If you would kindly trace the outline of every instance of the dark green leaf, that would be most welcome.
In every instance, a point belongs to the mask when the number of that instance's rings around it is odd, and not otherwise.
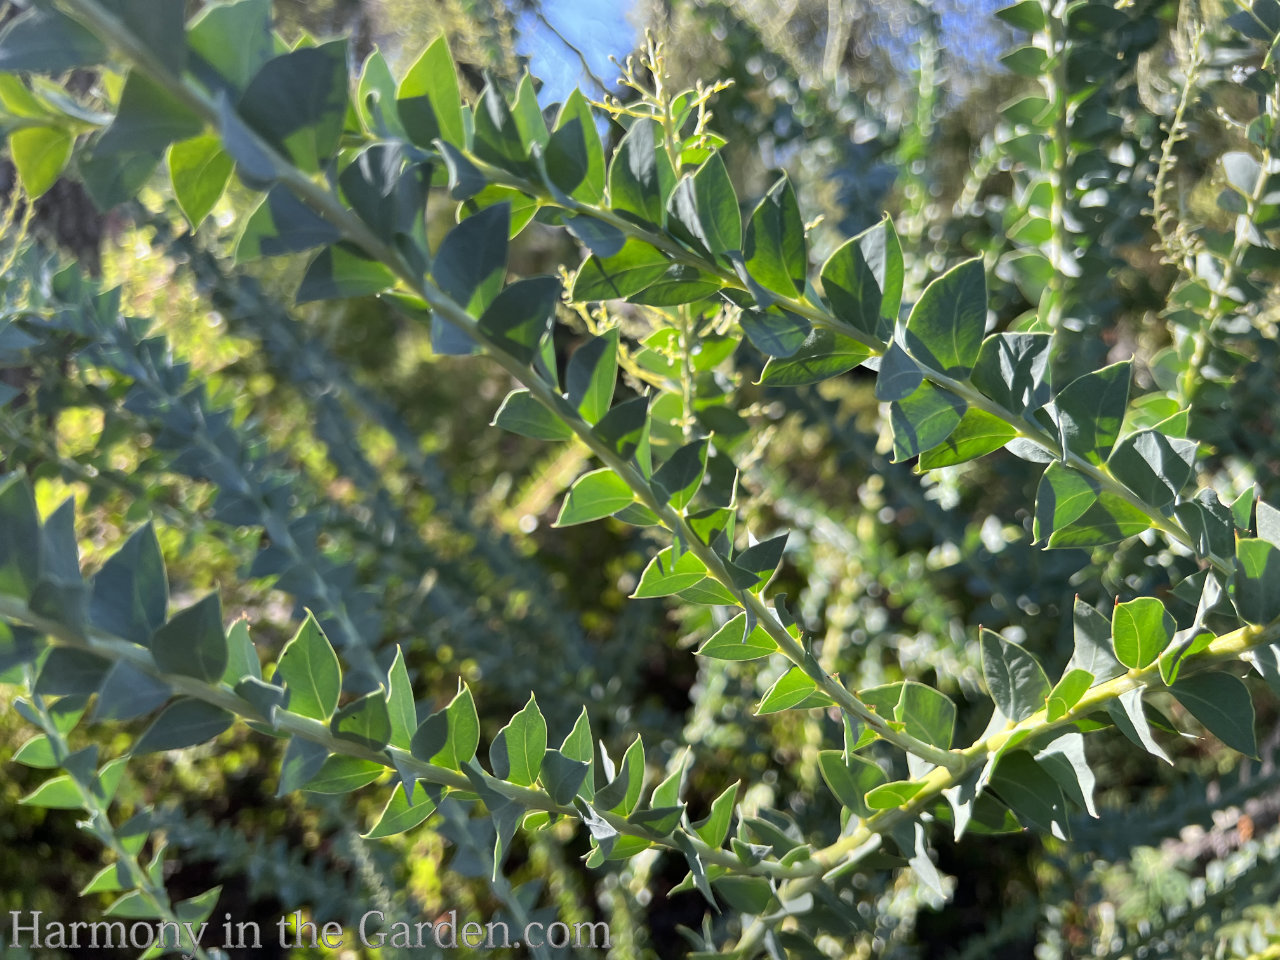
[[[529,153],[504,96],[493,84],[488,83],[474,109],[474,151],[477,158],[506,169],[521,171],[526,165]]]
[[[823,292],[838,319],[880,340],[888,340],[899,311],[903,286],[903,264],[900,244],[890,221],[886,219],[848,242],[831,255],[821,270]]]
[[[888,780],[880,766],[863,757],[835,750],[823,750],[818,753],[819,767],[823,779],[837,800],[860,817],[869,817],[872,812],[864,799],[867,793]]]
[[[1116,446],[1107,463],[1111,472],[1146,503],[1163,508],[1174,500],[1191,478],[1197,447],[1195,442],[1166,436],[1155,430],[1144,430],[1127,437]]]
[[[807,342],[811,331],[810,323],[797,315],[783,311],[762,311],[747,309],[740,314],[740,323],[743,331],[754,346],[763,353],[772,358],[789,358],[801,350]]]
[[[785,174],[770,190],[755,209],[748,224],[744,241],[743,254],[746,272],[758,283],[776,293],[791,297],[804,292],[808,266],[804,227],[794,189]],[[829,332],[830,339],[838,335]]]
[[[893,714],[894,719],[903,724],[906,732],[912,736],[943,749],[950,749],[954,732],[956,712],[955,704],[939,691],[915,681],[905,681],[902,686]]]
[[[363,839],[382,839],[406,832],[422,824],[436,810],[436,804],[426,792],[422,793],[414,803],[409,800],[404,790],[396,788],[392,792],[377,822],[369,832],[363,835]]]
[[[1027,753],[1019,750],[1005,755],[997,765],[989,785],[1018,816],[1060,839],[1067,840],[1070,836],[1066,801],[1056,780]]]
[[[594,424],[601,419],[608,410],[614,394],[618,365],[617,359],[618,333],[616,328],[598,337],[594,337],[576,350],[570,358],[565,375],[567,400],[589,424]]]
[[[1047,544],[1049,548],[1076,548],[1100,546],[1138,535],[1152,526],[1152,520],[1146,513],[1115,494],[1105,491],[1098,496],[1097,501],[1076,520],[1051,534]]]
[[[1057,737],[1034,757],[1040,768],[1048,772],[1063,790],[1067,798],[1080,805],[1095,819],[1099,817],[1093,798],[1095,778],[1085,756],[1083,737],[1077,732],[1072,731]]]
[[[736,782],[724,790],[713,802],[708,817],[693,826],[695,831],[702,840],[713,848],[718,848],[723,844],[729,829],[734,804],[740,783]]]
[[[1029,413],[1043,406],[1051,397],[1047,378],[1051,341],[1050,334],[1026,333],[999,333],[986,338],[981,345],[971,376],[973,384],[984,394],[1015,413]]]
[[[163,682],[137,669],[126,661],[119,661],[112,667],[99,691],[92,717],[94,721],[128,721],[148,714],[165,703],[173,693]]]
[[[230,727],[234,719],[232,715],[221,709],[203,701],[190,698],[182,698],[175,701],[161,713],[134,745],[132,753],[136,755],[184,748],[205,742],[219,735]]]
[[[64,14],[48,7],[29,8],[11,20],[0,35],[0,72],[30,72],[58,75],[77,68],[95,65],[107,58],[107,47],[92,32]]]
[[[317,173],[338,147],[348,107],[347,42],[343,39],[294,50],[271,59],[253,77],[237,105],[240,115],[248,125],[305,172]]]
[[[473,316],[481,315],[494,301],[502,289],[507,265],[509,206],[503,203],[485,209],[464,220],[446,235],[437,252],[432,268],[433,277],[442,291]]]
[[[1239,678],[1224,672],[1213,671],[1188,675],[1175,682],[1170,689],[1179,702],[1207,729],[1229,747],[1249,757],[1258,758],[1254,709],[1248,688]]]
[[[634,215],[641,222],[660,226],[664,224],[666,203],[675,185],[675,172],[665,149],[662,129],[656,121],[646,118],[637,119],[618,145],[609,169],[609,186],[611,206],[615,212]]]
[[[646,567],[633,594],[632,598],[648,598],[670,596],[699,582],[707,576],[706,567],[693,553],[686,551],[673,563],[671,559],[673,547],[666,547],[653,558]]]
[[[762,699],[756,710],[756,715],[764,715],[791,709],[808,709],[833,705],[830,698],[818,691],[816,683],[798,666],[793,666],[781,677],[776,681]]]
[[[705,440],[699,440],[685,445],[675,451],[653,475],[653,487],[660,497],[678,510],[683,510],[697,493],[706,471],[709,443]]]
[[[75,696],[96,693],[112,665],[110,661],[86,651],[70,647],[54,647],[42,663],[33,692],[41,696]]]
[[[984,335],[987,315],[987,298],[985,273],[981,259],[973,259],[960,264],[930,283],[912,310],[906,326],[905,346],[915,359],[932,369],[958,379],[966,379],[977,359]]]
[[[338,710],[330,721],[330,729],[336,737],[354,742],[373,750],[380,750],[386,747],[391,738],[391,722],[384,691],[378,690],[364,695]]]
[[[552,799],[559,804],[569,804],[577,794],[590,768],[590,763],[567,757],[560,751],[553,749],[545,750],[540,773],[540,778]]]
[[[1144,688],[1138,687],[1123,693],[1115,700],[1108,703],[1107,710],[1112,720],[1128,739],[1140,746],[1152,755],[1171,765],[1173,761],[1153,738],[1142,701]]]
[[[351,244],[344,243],[322,249],[309,265],[294,298],[298,304],[318,301],[348,299],[372,296],[389,289],[395,285],[396,275],[382,263],[368,259],[359,248]]]
[[[742,220],[737,198],[723,160],[718,153],[711,156],[692,177],[686,177],[676,185],[668,205],[668,226],[674,235],[714,258],[742,249]]]
[[[312,741],[295,736],[290,739],[281,763],[281,771],[276,796],[281,797],[299,789],[316,775],[324,764],[329,755],[325,747]]]
[[[1214,489],[1207,487],[1196,493],[1193,499],[1174,504],[1174,514],[1192,538],[1192,548],[1201,556],[1216,555],[1220,557],[1230,556],[1233,551],[1235,528],[1230,508],[1223,504]]]
[[[226,669],[229,655],[219,595],[211,594],[195,604],[181,611],[155,631],[150,640],[150,646],[157,665],[164,672],[190,676],[210,683],[220,681]]]
[[[605,164],[603,150],[590,106],[582,93],[575,88],[564,102],[547,146],[546,167],[553,185],[562,192],[587,203],[596,203],[603,196],[605,181]]]
[[[850,338],[826,328],[814,328],[795,352],[784,360],[772,355],[765,366],[758,382],[771,386],[798,386],[822,381],[846,372],[864,361],[870,354],[870,349]]]
[[[1023,648],[1006,640],[999,634],[984,628],[980,631],[984,675],[990,692],[997,706],[1006,717],[1016,722],[1026,719],[1042,708],[1050,691],[1050,684],[1039,662]]]
[[[536,277],[514,282],[503,289],[492,302],[479,320],[480,330],[495,342],[497,347],[527,365],[533,363],[541,339],[551,332],[561,289],[558,279],[550,277]]]
[[[429,717],[420,725],[413,738],[411,749],[416,758],[453,770],[460,770],[474,758],[479,741],[479,720],[469,688],[464,684],[446,709]]]
[[[95,626],[102,630],[141,645],[147,645],[152,634],[164,621],[168,604],[168,589],[163,558],[153,527],[148,523],[133,533],[121,548],[107,560],[94,578],[90,606],[90,616]]]
[[[339,241],[340,235],[336,229],[300,201],[287,188],[277,187],[270,190],[247,220],[235,247],[235,260],[241,264],[265,256],[278,256],[297,252]]]
[[[757,916],[765,913],[774,897],[773,889],[766,878],[759,876],[730,876],[717,877],[712,883],[713,889],[730,908],[751,916]]]
[[[1063,445],[1070,451],[1095,464],[1102,464],[1109,455],[1118,436],[1127,406],[1132,362],[1127,360],[1080,377],[1068,384],[1057,397],[1055,402]]]
[[[910,395],[890,403],[890,423],[892,428],[894,448],[893,462],[900,462],[915,456],[945,441],[958,426],[966,410],[965,402],[950,392],[924,380]]]

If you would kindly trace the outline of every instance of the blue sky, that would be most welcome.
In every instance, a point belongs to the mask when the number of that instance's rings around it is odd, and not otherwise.
[[[542,6],[545,17],[587,60],[593,73],[612,87],[617,77],[618,70],[609,60],[610,54],[622,60],[637,47],[638,31],[627,19],[632,5],[630,0],[544,0]],[[517,18],[517,52],[531,57],[530,71],[546,84],[540,98],[544,104],[563,100],[577,85],[595,99],[604,93],[586,74],[578,55],[532,13],[521,13]]]

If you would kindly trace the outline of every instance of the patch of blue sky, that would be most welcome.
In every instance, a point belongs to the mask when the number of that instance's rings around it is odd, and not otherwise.
[[[594,99],[599,99],[604,93],[615,89],[618,69],[610,60],[611,56],[622,60],[636,49],[638,32],[629,18],[633,5],[630,0],[541,0],[538,10],[523,9],[516,16],[517,52],[529,58],[529,71],[544,83],[538,100],[545,105],[563,100],[577,86]]]

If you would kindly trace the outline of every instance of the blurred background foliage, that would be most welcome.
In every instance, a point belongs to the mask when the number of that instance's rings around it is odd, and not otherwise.
[[[97,212],[71,177],[38,203],[28,225],[10,203],[7,233],[28,230],[121,286],[127,313],[153,318],[160,345],[141,372],[124,347],[95,353],[93,375],[59,376],[72,344],[57,344],[1,375],[32,400],[0,412],[2,463],[35,476],[43,510],[73,493],[93,526],[81,553],[100,563],[132,523],[154,514],[171,574],[188,597],[216,585],[230,611],[249,614],[256,638],[282,643],[297,611],[310,606],[385,652],[402,644],[422,697],[446,703],[460,677],[480,692],[487,738],[534,690],[557,737],[573,722],[556,704],[587,702],[599,735],[616,751],[642,731],[657,769],[696,745],[695,806],[738,776],[817,836],[839,813],[819,784],[816,755],[830,721],[814,711],[753,718],[743,710],[777,675],[690,656],[708,610],[625,599],[653,546],[642,531],[609,524],[549,531],[560,492],[588,459],[584,447],[540,445],[486,426],[508,385],[500,370],[432,355],[425,334],[368,300],[287,308],[299,275],[275,262],[233,267],[234,224],[217,214],[191,236],[159,183],[135,208]],[[646,27],[665,43],[668,69],[682,86],[731,80],[711,105],[734,183],[753,203],[784,168],[797,185],[819,258],[888,212],[908,248],[907,302],[941,269],[977,254],[992,268],[992,303],[1003,325],[1049,321],[1070,339],[1055,359],[1055,379],[1134,355],[1144,383],[1178,395],[1167,357],[1204,345],[1192,417],[1224,498],[1253,484],[1274,503],[1280,492],[1274,300],[1258,295],[1248,317],[1209,331],[1166,305],[1236,229],[1221,158],[1256,145],[1252,123],[1274,109],[1238,81],[1257,52],[1229,38],[1221,0],[1183,9],[1173,0],[1078,0],[1057,43],[1066,67],[1042,72],[1014,52],[1029,36],[987,0],[634,0],[277,0],[277,24],[288,36],[350,34],[358,57],[377,45],[398,68],[435,34],[445,34],[473,95],[487,74],[513,82],[527,63],[551,103],[576,84],[595,98],[627,95],[608,56],[627,57]],[[981,682],[975,634],[979,623],[1027,644],[1053,671],[1069,659],[1073,597],[1107,609],[1115,598],[1162,593],[1187,562],[1148,536],[1113,550],[1044,552],[1030,545],[1036,468],[1006,453],[921,477],[887,457],[868,375],[860,371],[797,392],[753,388],[743,367],[745,410],[768,425],[742,450],[754,530],[792,529],[781,584],[821,643],[821,661],[856,688],[911,677],[965,701]],[[908,880],[867,877],[871,937],[831,947],[833,957],[1280,956],[1278,734],[1266,732],[1262,763],[1239,759],[1206,740],[1165,737],[1177,768],[1161,766],[1114,736],[1089,741],[1102,819],[1077,823],[1073,842],[1026,836],[940,844],[942,870],[961,879],[944,907]],[[701,921],[698,893],[667,894],[684,868],[643,855],[612,872],[588,873],[569,848],[536,839],[518,853],[511,882],[490,883],[471,866],[483,822],[447,823],[377,844],[361,841],[325,803],[273,799],[274,744],[238,734],[222,738],[217,768],[196,754],[150,759],[135,804],[159,802],[178,871],[167,880],[176,897],[223,882],[221,911],[268,920],[296,907],[347,924],[375,905],[395,915],[502,911],[530,903],[562,919],[608,919],[620,958],[681,956],[680,924]],[[26,769],[7,763],[0,790],[0,911],[50,909],[97,871],[97,854],[66,815],[14,805],[34,782]],[[535,226],[515,251],[519,273],[554,269],[569,247]],[[172,455],[197,434],[225,451],[225,472],[210,478]],[[246,488],[257,510],[236,526],[214,516],[219,488]],[[0,282],[9,300],[28,295],[38,268],[18,263]],[[962,709],[958,741],[976,735],[984,718]],[[3,710],[0,738],[21,743],[20,720]],[[533,650],[564,665],[557,676],[536,671]],[[68,77],[67,88],[92,99],[93,77]],[[1277,709],[1260,697],[1262,730],[1276,730]]]

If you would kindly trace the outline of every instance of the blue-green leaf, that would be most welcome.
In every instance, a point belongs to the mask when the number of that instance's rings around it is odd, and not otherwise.
[[[136,755],[184,748],[205,742],[219,735],[230,727],[235,719],[231,714],[206,702],[192,698],[182,698],[175,701],[161,713],[133,746],[132,752]]]
[[[226,669],[229,655],[219,595],[215,593],[181,611],[155,631],[150,640],[150,646],[157,665],[165,672],[189,676],[211,683],[221,680]]]
[[[912,310],[906,326],[905,347],[920,362],[931,369],[958,379],[966,379],[977,359],[984,335],[987,315],[986,277],[981,258],[963,262],[929,284]]]
[[[1175,682],[1170,689],[1179,702],[1207,729],[1229,747],[1249,757],[1258,758],[1254,709],[1248,687],[1234,675],[1219,671],[1190,674]]]
[[[289,710],[303,716],[327,722],[337,707],[341,686],[341,671],[337,656],[313,615],[308,612],[307,618],[293,637],[282,650],[276,670],[275,682],[279,685],[283,681],[290,693]]]
[[[997,706],[1006,717],[1016,722],[1022,721],[1044,707],[1050,691],[1050,684],[1039,662],[1023,648],[1006,640],[999,634],[984,628],[980,630],[984,676],[990,693]]]

